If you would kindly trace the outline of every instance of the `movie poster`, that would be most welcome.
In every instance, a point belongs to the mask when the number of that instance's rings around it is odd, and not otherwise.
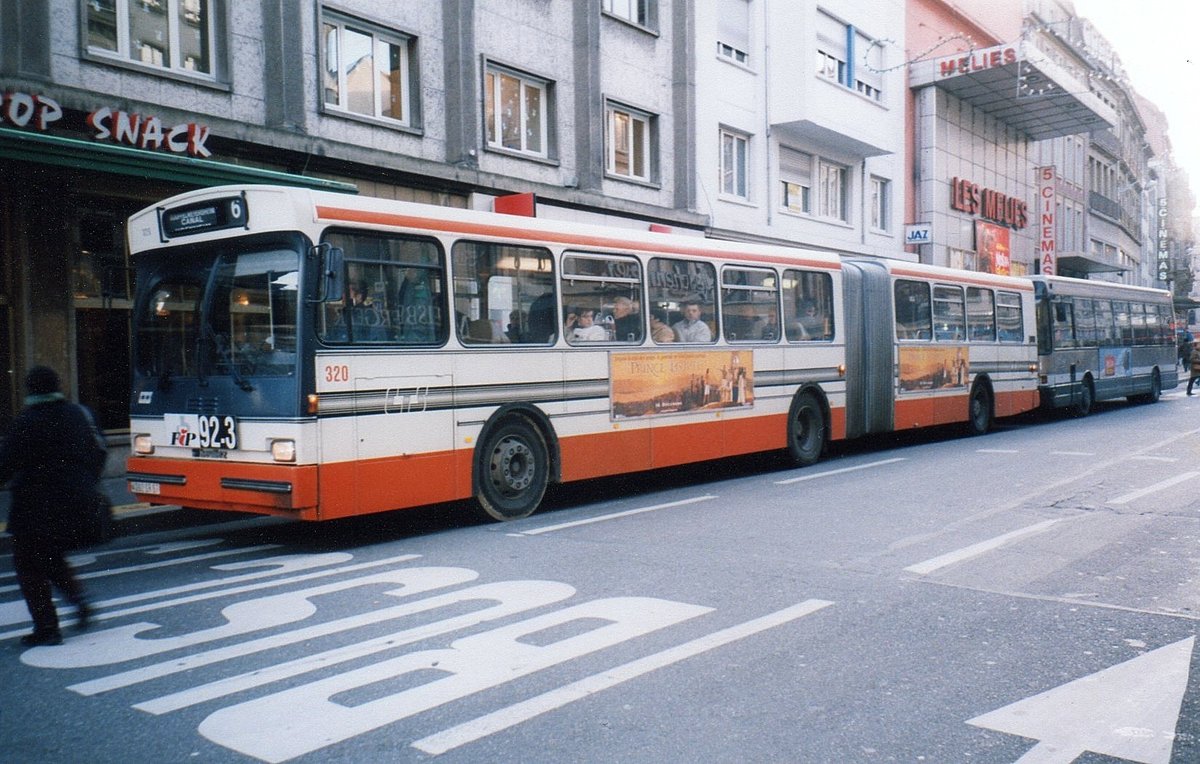
[[[709,351],[697,350],[644,353],[611,353],[610,358],[612,419],[625,419],[688,412],[706,409],[721,409],[753,406],[753,353],[749,350],[731,350]]]
[[[976,248],[979,258],[980,270],[999,275],[1011,275],[1011,265],[1010,230],[1006,227],[980,221],[975,221]]]

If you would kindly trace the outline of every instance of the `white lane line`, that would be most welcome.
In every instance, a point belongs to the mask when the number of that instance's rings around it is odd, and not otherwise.
[[[1021,451],[1014,449],[977,449],[975,453],[988,454],[1017,454]]]
[[[1132,460],[1149,461],[1172,463],[1179,461],[1179,458],[1145,455],[1132,456]]]
[[[793,606],[638,659],[471,720],[413,742],[412,746],[431,755],[438,755],[554,710],[650,672],[813,613],[835,603],[825,600],[811,599]]]
[[[904,458],[893,458],[876,462],[850,467],[824,471],[799,477],[776,481],[775,485],[785,485],[819,478],[877,467],[907,460]]]
[[[1200,472],[1187,472],[1175,476],[1142,489],[1134,491],[1106,502],[1111,505],[1119,505],[1128,503],[1142,497],[1171,487],[1194,478],[1200,476]]]
[[[1049,455],[1064,456],[1092,457],[1097,455],[1093,452],[1063,451],[1051,451]]]
[[[671,502],[605,515],[527,530],[508,535],[517,535],[521,536],[541,534],[594,523],[606,521],[623,517],[711,500],[717,498],[714,494],[697,497]]]
[[[924,575],[957,562],[975,557],[991,551],[1019,538],[1042,532],[1060,521],[1060,519],[1051,519],[986,540],[905,568],[905,571],[920,575]]]

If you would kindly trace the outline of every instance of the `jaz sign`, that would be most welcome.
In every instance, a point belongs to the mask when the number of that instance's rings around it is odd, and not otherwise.
[[[193,123],[183,123],[171,126],[165,126],[159,118],[102,107],[89,113],[85,119],[96,140],[105,140],[149,150],[160,150],[197,157],[210,157],[211,153],[204,144],[209,136],[209,128]],[[58,102],[48,96],[16,92],[6,92],[0,99],[0,123],[23,128],[28,127],[41,131],[47,130],[50,125],[63,117],[63,111]]]

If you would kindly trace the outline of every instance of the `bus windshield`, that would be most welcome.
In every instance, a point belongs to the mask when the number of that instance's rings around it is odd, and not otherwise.
[[[243,389],[249,389],[249,377],[290,376],[296,374],[296,328],[299,282],[299,255],[294,249],[267,249],[224,254],[182,272],[169,270],[149,291],[149,298],[136,317],[137,368],[141,374],[167,379],[180,376],[230,375]]]

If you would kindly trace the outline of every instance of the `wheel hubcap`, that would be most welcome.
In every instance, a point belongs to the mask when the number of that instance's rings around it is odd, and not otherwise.
[[[506,439],[501,441],[493,452],[490,464],[490,468],[493,485],[502,492],[511,495],[524,490],[532,484],[536,469],[536,465],[532,451],[522,440]]]

